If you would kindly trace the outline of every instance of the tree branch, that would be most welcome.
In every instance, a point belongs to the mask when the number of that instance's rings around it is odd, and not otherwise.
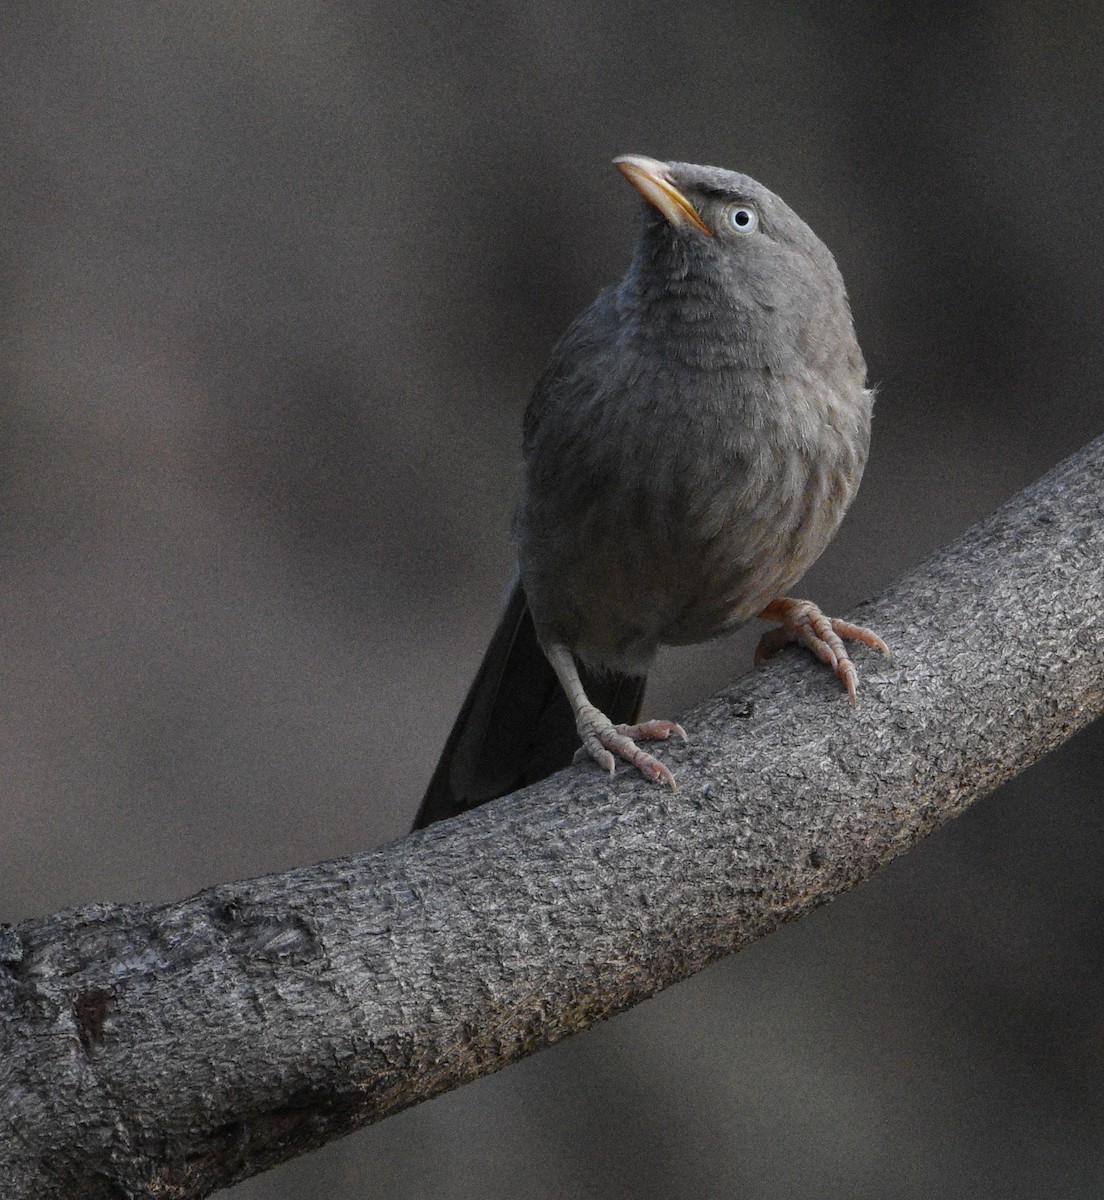
[[[585,767],[572,769],[518,795],[362,856],[212,889],[176,905],[91,906],[0,930],[0,1192],[7,1197],[198,1197],[504,1065],[653,994],[846,889],[1062,741],[1104,710],[1104,441],[1100,438],[855,614],[894,647],[893,663],[862,653],[862,704],[852,711],[831,675],[795,651],[721,692],[684,718],[692,742],[665,752],[681,784],[673,795],[621,773],[612,781]]]

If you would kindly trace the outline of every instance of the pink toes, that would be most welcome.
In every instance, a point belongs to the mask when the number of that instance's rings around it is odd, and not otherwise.
[[[767,619],[779,621],[780,627],[763,634],[754,655],[757,663],[763,662],[787,644],[797,642],[808,649],[833,670],[845,688],[852,703],[857,703],[857,671],[841,639],[857,641],[880,651],[887,657],[891,655],[884,641],[870,629],[838,619],[828,618],[811,602],[786,598],[781,598],[772,602],[760,615]]]
[[[665,784],[673,790],[677,787],[674,777],[667,766],[637,745],[636,740],[665,740],[673,733],[685,741],[688,737],[679,723],[663,720],[653,720],[634,725],[601,725],[584,732],[582,753],[576,757],[589,756],[604,770],[612,775],[618,758],[631,765],[651,782]]]

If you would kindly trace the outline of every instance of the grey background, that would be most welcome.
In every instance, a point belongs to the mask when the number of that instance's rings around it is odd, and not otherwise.
[[[868,478],[842,533],[801,590],[838,612],[877,589],[1100,431],[1104,363],[1100,9],[1004,3],[935,6],[632,4],[371,5],[254,0],[247,4],[5,4],[0,12],[0,413],[0,707],[0,920],[101,899],[172,899],[213,883],[361,850],[403,834],[493,623],[507,573],[521,408],[554,337],[628,261],[638,201],[608,164],[622,151],[716,163],[749,172],[782,194],[836,251],[880,398]],[[238,1197],[880,1196],[1099,1196],[1104,1188],[1104,1023],[1100,806],[1104,732],[1094,728],[854,894],[619,1019],[520,1065],[241,1186]],[[748,665],[755,632],[662,659],[648,709],[672,716]]]

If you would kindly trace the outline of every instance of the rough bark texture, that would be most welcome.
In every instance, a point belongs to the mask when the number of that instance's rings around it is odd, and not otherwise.
[[[853,711],[829,673],[798,652],[784,654],[764,673],[739,681],[684,717],[692,742],[664,753],[681,783],[674,795],[621,773],[612,781],[585,767],[364,856],[210,890],[165,907],[97,905],[0,930],[0,1194],[6,1197],[198,1197],[497,1068],[639,1001],[847,889],[1104,710],[1104,439],[1099,439],[854,615],[880,632],[896,652],[892,664],[861,651],[862,701]]]

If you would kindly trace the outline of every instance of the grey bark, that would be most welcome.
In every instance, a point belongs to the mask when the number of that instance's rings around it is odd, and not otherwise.
[[[896,653],[891,663],[861,652],[861,706],[852,711],[829,673],[798,652],[786,652],[763,672],[738,681],[684,717],[691,744],[663,751],[681,785],[673,795],[623,773],[611,780],[586,766],[369,854],[210,890],[170,906],[94,905],[0,930],[0,1195],[7,1197],[198,1197],[529,1054],[655,993],[847,889],[969,804],[1052,749],[1104,708],[1104,443],[1100,438],[852,616],[880,631]]]

